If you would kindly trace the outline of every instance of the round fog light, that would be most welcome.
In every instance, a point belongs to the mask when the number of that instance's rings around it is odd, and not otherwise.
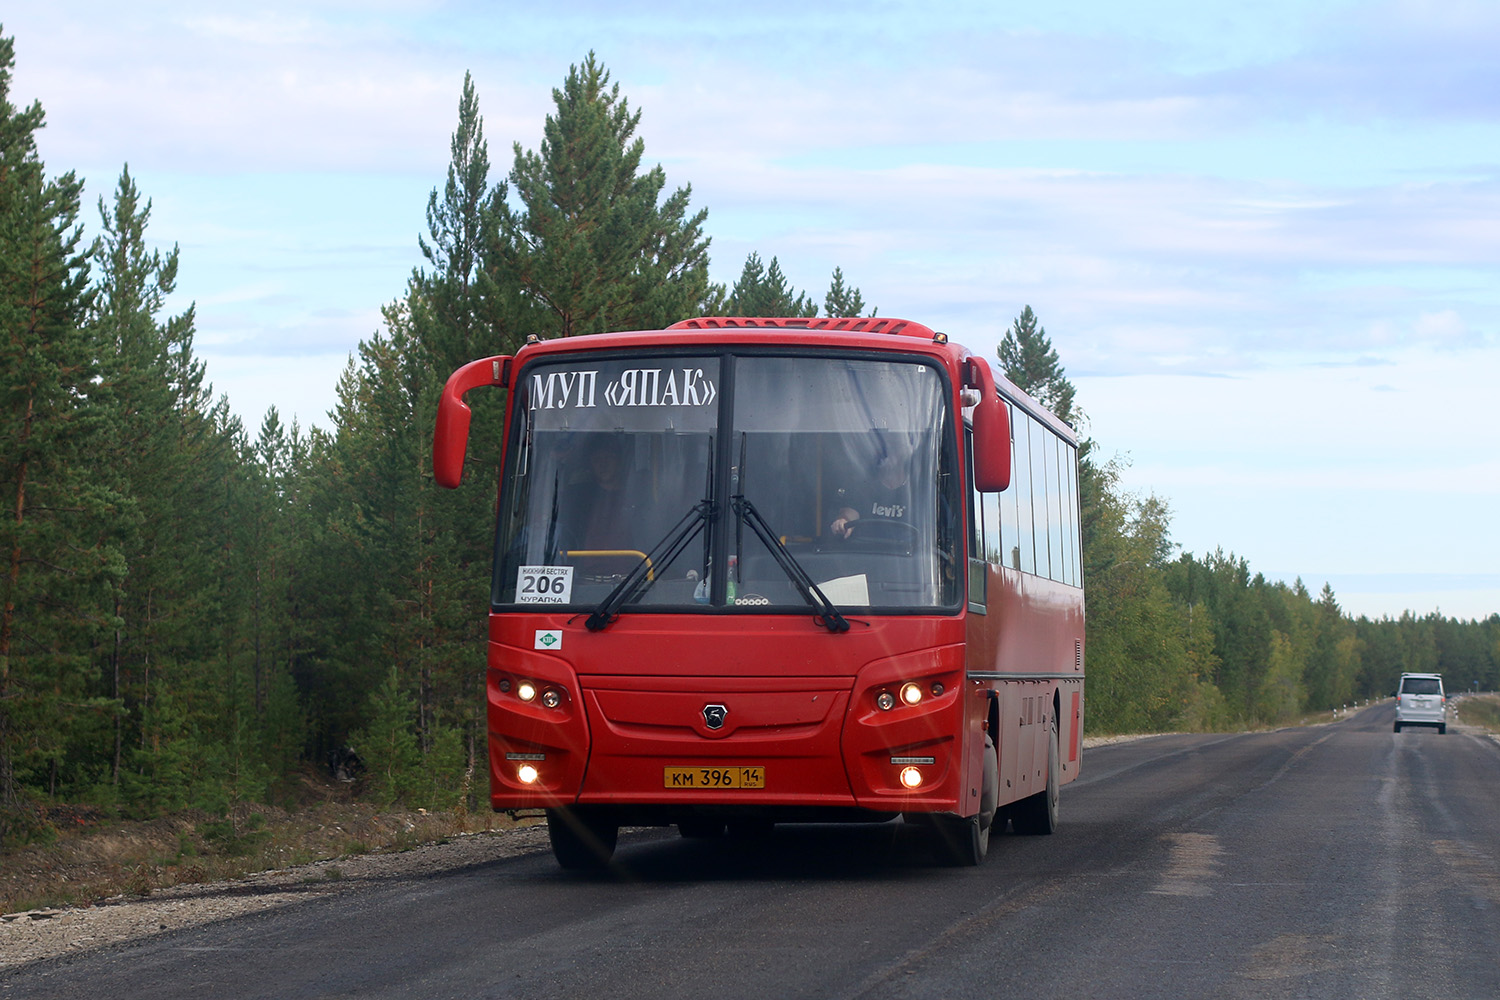
[[[908,705],[915,705],[919,703],[923,696],[921,688],[916,683],[906,683],[901,690],[901,699]]]
[[[519,699],[525,702],[529,702],[535,699],[537,692],[535,687],[530,681],[521,681],[517,687],[516,692]]]
[[[550,688],[541,695],[541,702],[547,709],[556,709],[560,704],[562,699],[560,693]]]
[[[909,789],[915,789],[921,786],[923,780],[922,775],[918,768],[909,766],[903,769],[900,773],[900,779],[903,786]]]
[[[888,691],[882,691],[876,698],[877,707],[883,711],[888,711],[895,707],[895,697]]]
[[[535,783],[539,777],[539,773],[536,767],[528,763],[520,766],[517,771],[517,778],[524,784],[530,785]]]

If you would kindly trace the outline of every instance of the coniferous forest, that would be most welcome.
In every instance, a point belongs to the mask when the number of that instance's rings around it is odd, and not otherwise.
[[[328,427],[286,426],[273,409],[258,428],[245,427],[212,389],[194,352],[195,311],[168,314],[180,259],[150,227],[151,202],[125,167],[106,196],[87,198],[76,175],[42,164],[35,144],[44,109],[12,104],[13,39],[0,38],[0,664],[0,841],[15,845],[46,831],[51,807],[79,802],[121,817],[148,817],[186,808],[225,813],[238,803],[284,801],[299,774],[351,746],[364,762],[363,795],[376,803],[443,808],[484,801],[484,630],[502,394],[477,394],[466,484],[453,492],[433,484],[429,453],[436,401],[447,375],[466,360],[513,351],[527,338],[658,327],[695,315],[864,315],[864,298],[836,269],[822,303],[791,286],[777,257],[750,256],[732,287],[709,281],[708,213],[646,161],[636,110],[592,54],[566,74],[537,151],[517,149],[508,173],[491,167],[475,87],[465,78],[447,173],[430,194],[420,266],[384,309],[384,323],[348,360]],[[1124,492],[1106,427],[1082,462],[1089,726],[1093,732],[1226,728],[1279,722],[1390,692],[1400,671],[1444,671],[1454,687],[1500,688],[1500,619],[1350,618],[1332,593],[1267,581],[1230,552],[1178,554],[1165,501]],[[1082,416],[1049,338],[1028,305],[1010,326],[998,359],[1009,377],[1071,422]]]

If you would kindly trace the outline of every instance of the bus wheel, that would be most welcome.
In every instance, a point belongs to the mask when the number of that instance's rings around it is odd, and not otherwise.
[[[548,833],[554,855],[559,865],[566,870],[597,871],[606,868],[615,850],[618,834],[618,825],[599,816],[578,810],[562,809],[547,809]]]
[[[1055,832],[1059,822],[1060,791],[1059,776],[1059,736],[1055,717],[1050,728],[1048,755],[1048,772],[1046,789],[1019,801],[1011,807],[1011,818],[1014,832],[1025,835],[1046,835]]]
[[[991,832],[998,814],[997,805],[999,793],[998,761],[992,738],[986,733],[984,744],[983,780],[979,812],[969,818],[943,814],[930,816],[931,838],[934,850],[941,864],[958,867],[977,866],[987,855]]]

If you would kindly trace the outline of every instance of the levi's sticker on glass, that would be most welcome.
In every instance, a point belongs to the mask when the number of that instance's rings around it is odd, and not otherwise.
[[[518,572],[516,594],[516,603],[565,604],[570,603],[573,578],[573,566],[520,566]]]

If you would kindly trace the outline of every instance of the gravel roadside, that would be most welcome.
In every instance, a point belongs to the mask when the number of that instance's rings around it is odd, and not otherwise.
[[[549,849],[545,825],[456,836],[446,842],[394,853],[359,855],[286,869],[261,872],[231,881],[180,886],[158,890],[145,897],[115,897],[93,906],[35,910],[0,916],[0,971],[38,960],[50,959],[254,912],[292,905],[307,899],[356,890],[369,884],[421,877]]]

